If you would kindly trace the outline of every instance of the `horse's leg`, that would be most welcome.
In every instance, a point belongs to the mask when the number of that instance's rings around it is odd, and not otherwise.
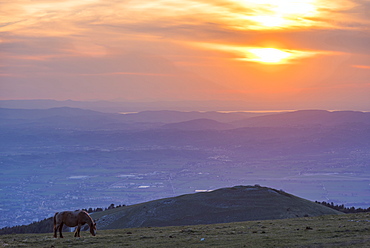
[[[63,225],[65,223],[62,222],[59,226],[59,228],[60,238],[64,238],[62,233]]]
[[[77,228],[77,237],[80,237],[81,224],[79,224]]]
[[[58,225],[54,224],[54,238],[57,238],[57,231]]]
[[[74,237],[80,237],[80,234],[81,224],[78,224],[78,228],[77,226]]]

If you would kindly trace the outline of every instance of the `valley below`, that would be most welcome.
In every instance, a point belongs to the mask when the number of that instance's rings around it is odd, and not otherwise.
[[[248,117],[248,124],[235,123],[235,119],[245,117],[222,115],[222,122],[229,125],[211,125],[209,120],[204,128],[200,120],[175,126],[177,118],[168,118],[172,113],[158,111],[150,114],[146,119],[140,112],[140,120],[133,120],[135,116],[131,116],[129,121],[126,116],[106,114],[112,119],[105,123],[100,121],[110,119],[94,113],[88,113],[89,118],[73,114],[74,109],[62,109],[68,113],[61,117],[53,109],[52,114],[36,117],[34,113],[27,119],[22,111],[23,118],[8,117],[3,120],[0,131],[0,168],[0,196],[2,200],[0,204],[0,227],[28,224],[52,216],[56,211],[107,207],[111,204],[120,205],[129,205],[157,199],[239,185],[260,185],[279,189],[306,199],[330,202],[347,206],[368,208],[370,204],[368,196],[370,189],[370,130],[367,122],[360,121],[335,123],[328,125],[314,123],[298,124],[291,120],[286,124],[268,120],[262,123],[261,117]],[[282,120],[286,117],[275,114],[271,116],[277,120]],[[212,121],[220,121],[221,116],[216,114]],[[192,120],[191,115],[181,120]],[[91,115],[101,122],[92,121]],[[84,121],[90,125],[82,125]],[[211,118],[209,112],[206,118]]]

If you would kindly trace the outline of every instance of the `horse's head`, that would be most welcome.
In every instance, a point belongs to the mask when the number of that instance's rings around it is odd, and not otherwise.
[[[90,233],[94,236],[96,236],[96,232],[97,228],[96,229],[96,224],[94,221],[90,227]]]

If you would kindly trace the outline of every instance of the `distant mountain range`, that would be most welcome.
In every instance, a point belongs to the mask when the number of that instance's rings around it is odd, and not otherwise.
[[[323,110],[306,110],[278,113],[264,113],[238,112],[225,113],[219,112],[200,112],[194,111],[190,112],[174,111],[145,111],[137,113],[120,114],[108,113],[69,107],[59,107],[61,108],[41,109],[12,109],[0,108],[0,126],[11,126],[24,125],[30,127],[35,127],[74,128],[97,129],[144,129],[163,128],[185,130],[220,130],[247,127],[311,127],[315,126],[362,125],[370,125],[370,112],[344,111],[337,111],[331,112]]]
[[[0,108],[0,126],[23,127],[21,126],[34,127],[68,128],[87,129],[120,129],[124,130],[131,129],[138,130],[136,129],[158,128],[169,123],[188,122],[183,124],[178,123],[186,129],[208,129],[232,127],[233,125],[217,123],[215,122],[229,122],[237,120],[241,120],[250,117],[262,115],[263,114],[239,112],[234,113],[206,112],[198,112],[194,111],[190,112],[174,111],[145,111],[137,113],[128,113],[124,114],[112,113],[106,113],[84,109],[65,107],[57,107],[59,108],[41,109],[12,109]],[[202,124],[195,120],[202,119]],[[212,127],[206,125],[213,123]],[[171,127],[176,129],[176,124]],[[191,125],[197,125],[192,128]]]
[[[284,113],[280,113],[275,115],[268,115],[240,120],[232,122],[233,125],[239,127],[274,127],[278,126],[283,127],[311,126],[316,126],[320,125],[325,126],[330,126],[350,124],[353,125],[359,124],[363,124],[370,125],[370,112],[346,111],[335,111],[331,112],[323,110],[302,110],[300,111],[296,111]]]
[[[306,110],[283,113],[277,113],[251,117],[251,113],[188,112],[172,111],[146,111],[137,113],[123,114],[104,113],[90,110],[64,107],[48,109],[0,109],[0,127],[6,136],[10,135],[8,142],[16,139],[5,130],[9,129],[16,130],[21,136],[26,130],[33,129],[41,131],[56,130],[103,131],[108,133],[94,142],[92,138],[98,134],[91,134],[88,143],[97,145],[115,142],[129,146],[136,145],[141,146],[160,145],[191,146],[195,144],[208,149],[215,147],[233,148],[239,154],[248,154],[252,155],[261,154],[300,154],[310,152],[327,152],[342,149],[349,151],[358,149],[365,150],[370,147],[369,138],[370,113],[365,112],[343,111]],[[32,136],[27,134],[25,141],[32,142]],[[84,136],[80,136],[75,142],[81,142]],[[63,137],[68,138],[70,134],[66,133]],[[123,131],[115,134],[110,132]],[[38,140],[39,135],[33,137]],[[129,134],[134,131],[134,135]],[[52,139],[48,138],[44,141]]]
[[[218,100],[210,101],[169,101],[136,102],[124,101],[80,101],[68,100],[62,101],[43,99],[39,100],[35,99],[33,100],[0,100],[0,108],[25,109],[43,109],[63,107],[79,108],[111,113],[126,112],[134,112],[166,110],[187,111],[192,111],[196,110],[201,111],[223,111],[254,110],[260,110],[269,109],[269,107],[261,108],[261,102],[253,103],[249,101],[216,101]]]
[[[121,119],[122,116],[118,114],[105,113],[89,110],[65,107],[59,107],[61,108],[41,109],[0,109],[0,118],[1,122],[0,126],[5,127],[21,128],[25,127],[29,128],[33,127],[40,128],[47,128],[82,129],[102,129],[107,126],[116,124],[121,125],[123,130],[125,128],[125,124]]]
[[[231,129],[235,127],[231,124],[227,123],[222,123],[214,120],[208,119],[194,119],[196,120],[192,120],[183,122],[168,124],[162,126],[163,129],[170,129],[189,130],[216,130]]]

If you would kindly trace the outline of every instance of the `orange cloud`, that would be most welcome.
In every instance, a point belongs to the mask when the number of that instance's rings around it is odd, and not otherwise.
[[[370,69],[370,66],[364,65],[353,65],[351,66],[355,68],[366,69]]]
[[[98,73],[84,74],[80,74],[78,75],[85,76],[103,76],[120,75],[129,75],[146,76],[154,76],[167,77],[176,76],[171,74],[152,73],[148,73],[132,72],[109,72],[107,73]]]
[[[370,7],[364,1],[346,0],[331,1],[325,0],[193,0],[186,1],[160,0],[153,1],[73,0],[13,0],[1,4],[0,13],[0,47],[2,63],[8,66],[0,68],[0,73],[6,80],[2,80],[2,87],[14,88],[16,84],[33,86],[42,81],[51,86],[49,92],[53,92],[53,78],[58,78],[60,84],[72,83],[78,85],[84,80],[81,76],[93,76],[86,81],[94,81],[96,92],[91,98],[98,98],[99,92],[106,92],[102,97],[108,98],[110,94],[118,97],[139,82],[143,85],[125,96],[142,99],[150,95],[144,90],[155,88],[159,98],[166,97],[166,87],[173,86],[170,96],[174,99],[183,94],[185,86],[189,99],[195,95],[202,99],[196,92],[200,86],[213,88],[206,83],[211,82],[226,88],[222,97],[234,98],[237,91],[239,98],[252,95],[256,98],[277,94],[294,94],[299,89],[313,85],[325,86],[346,80],[355,80],[350,75],[355,70],[358,81],[367,80],[369,67],[362,56],[369,54],[370,35],[368,31]],[[54,95],[63,94],[68,99],[73,87],[61,87]],[[116,85],[126,84],[125,90],[110,89],[106,86],[112,79]],[[18,80],[10,81],[11,75],[26,75],[28,80]],[[202,79],[191,87],[187,83],[193,81],[194,75]],[[124,80],[116,75],[133,75]],[[154,87],[154,82],[164,88]],[[182,82],[175,86],[174,82]],[[76,97],[81,93],[75,92]]]

